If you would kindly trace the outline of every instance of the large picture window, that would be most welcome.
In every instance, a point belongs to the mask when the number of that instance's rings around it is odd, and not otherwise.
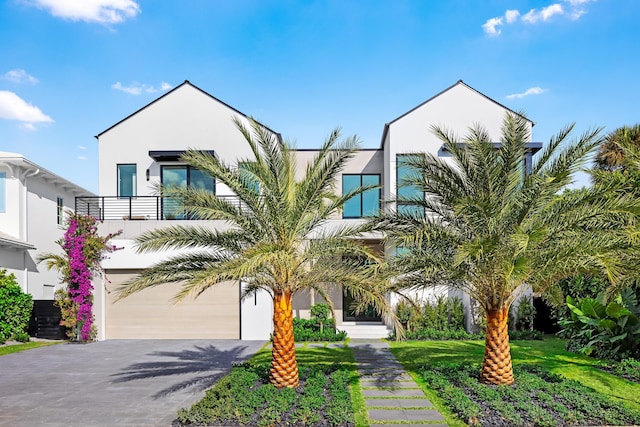
[[[343,213],[343,218],[358,218],[374,216],[378,214],[380,207],[381,192],[379,188],[367,190],[351,198],[345,203]],[[358,188],[364,186],[380,186],[380,175],[376,174],[344,174],[342,177],[342,194],[345,195]]]
[[[165,165],[161,167],[161,180],[163,187],[179,187],[183,188],[190,187],[199,189],[208,190],[215,195],[215,181],[213,177],[207,173],[196,168],[186,165]],[[175,199],[163,198],[163,215],[164,219],[185,219],[186,216],[181,201]]]
[[[118,197],[133,197],[137,196],[137,177],[136,164],[117,164],[117,193]]]
[[[397,154],[396,161],[397,195],[398,199],[411,200],[420,199],[424,199],[424,194],[419,188],[414,185],[409,185],[402,182],[416,175],[417,172],[409,165],[409,161],[420,154]],[[424,210],[421,206],[407,202],[399,202],[397,208],[397,212],[414,215],[424,215]]]

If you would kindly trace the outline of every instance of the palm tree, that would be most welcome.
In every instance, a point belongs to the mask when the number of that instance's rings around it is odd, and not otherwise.
[[[459,145],[455,136],[438,127],[432,128],[452,156],[446,160],[429,154],[417,154],[406,161],[415,172],[398,185],[410,185],[424,193],[412,198],[398,198],[398,204],[411,204],[422,209],[402,209],[382,215],[374,228],[388,232],[388,239],[398,247],[405,248],[392,264],[399,274],[394,286],[403,290],[445,285],[465,291],[481,305],[486,315],[486,340],[481,376],[483,382],[494,384],[512,384],[513,378],[507,323],[509,307],[529,286],[541,293],[563,277],[586,271],[606,271],[613,281],[621,271],[615,253],[629,243],[624,228],[634,216],[619,208],[627,199],[598,199],[592,190],[584,190],[560,194],[602,139],[599,128],[585,133],[572,143],[566,142],[574,126],[568,126],[555,136],[538,156],[529,174],[524,175],[523,162],[530,136],[528,124],[522,115],[508,114],[504,120],[500,145],[492,143],[488,133],[479,126],[473,127]]]
[[[375,285],[371,262],[356,262],[352,260],[377,261],[377,254],[351,237],[357,230],[345,227],[330,231],[325,227],[329,218],[341,209],[345,201],[367,189],[362,187],[342,196],[336,196],[334,185],[345,163],[353,156],[358,144],[354,136],[339,143],[339,129],[334,130],[308,165],[302,178],[297,180],[295,152],[288,143],[253,121],[250,129],[235,121],[250,147],[254,158],[240,159],[234,164],[228,164],[203,151],[188,151],[183,157],[184,161],[209,174],[232,190],[237,197],[236,201],[217,197],[206,190],[191,188],[164,188],[162,194],[182,201],[189,215],[200,219],[225,221],[229,227],[215,229],[188,225],[173,226],[143,233],[137,239],[138,251],[144,252],[168,249],[190,249],[181,254],[156,264],[119,289],[120,298],[153,286],[178,282],[183,286],[174,299],[181,300],[190,295],[200,295],[211,287],[227,281],[241,281],[245,284],[244,297],[263,289],[273,298],[273,339],[270,380],[276,387],[296,387],[298,383],[298,369],[294,345],[292,299],[295,294],[304,289],[313,289],[329,302],[328,290],[337,283],[364,305],[370,303],[383,313],[386,309],[385,299]]]
[[[608,171],[613,171],[621,169],[625,169],[625,150],[624,146],[626,146],[627,150],[635,148],[636,150],[640,150],[640,123],[630,127],[626,126],[621,127],[608,134],[605,140],[599,148],[594,160],[594,165],[596,169]]]

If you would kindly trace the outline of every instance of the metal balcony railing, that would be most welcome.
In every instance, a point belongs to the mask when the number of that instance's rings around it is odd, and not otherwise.
[[[75,197],[75,209],[76,213],[92,216],[100,221],[109,220],[191,220],[198,219],[186,213],[180,200],[171,197],[153,196],[134,196],[130,197],[108,196],[99,196],[95,197]],[[223,199],[237,207],[243,207],[241,200],[236,196],[216,196]]]

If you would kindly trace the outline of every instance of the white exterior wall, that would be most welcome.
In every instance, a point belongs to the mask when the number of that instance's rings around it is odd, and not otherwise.
[[[460,82],[444,92],[389,124],[384,146],[385,154],[385,185],[395,197],[397,188],[396,175],[396,155],[401,154],[423,152],[446,158],[447,154],[441,151],[443,143],[432,131],[432,126],[438,126],[449,132],[453,132],[460,141],[468,132],[468,129],[478,123],[484,127],[493,141],[497,142],[501,140],[501,130],[505,115],[510,111]]]
[[[5,247],[0,247],[0,268],[5,268],[16,276],[18,282],[24,291],[31,294],[34,299],[53,299],[54,290],[61,286],[58,273],[54,271],[48,271],[45,263],[37,264],[36,261],[39,255],[45,253],[62,253],[62,249],[55,242],[63,236],[65,229],[57,224],[57,198],[61,196],[65,210],[74,210],[75,195],[91,196],[91,193],[29,162],[18,155],[8,159],[0,155],[0,172],[6,172],[6,213],[0,213],[0,231],[18,240],[36,247],[28,250]]]
[[[184,84],[140,110],[135,114],[99,135],[99,196],[117,196],[117,164],[137,164],[137,196],[155,195],[152,184],[160,182],[160,164],[180,164],[175,162],[157,163],[149,155],[149,150],[182,150],[191,149],[214,150],[218,158],[230,161],[240,158],[252,158],[249,146],[232,121],[234,117],[241,120],[249,128],[249,123],[246,118],[229,107],[189,84]],[[216,195],[230,195],[229,190],[216,182]],[[146,180],[146,169],[150,170],[150,181]]]
[[[501,141],[503,121],[509,110],[461,82],[457,84],[390,123],[383,142],[384,154],[384,183],[387,197],[395,198],[397,194],[397,154],[428,153],[446,160],[449,155],[442,150],[443,142],[433,133],[432,126],[438,126],[449,134],[453,133],[459,142],[475,124],[479,124],[486,129],[493,142]],[[410,293],[409,296],[423,302],[434,301],[436,297],[443,295],[458,295],[468,308],[469,304],[469,296],[443,287],[436,287]],[[393,256],[396,248],[386,247],[387,256]],[[398,296],[392,296],[390,301],[394,304],[398,302]],[[534,123],[530,122],[529,136]]]

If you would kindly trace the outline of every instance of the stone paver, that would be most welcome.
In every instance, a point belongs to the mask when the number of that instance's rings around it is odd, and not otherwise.
[[[359,342],[354,340],[348,345],[353,349],[361,384],[371,426],[380,425],[387,427],[412,425],[412,427],[418,426],[445,427],[444,417],[435,408],[412,378],[406,372],[390,351],[387,343],[382,341],[373,341]]]
[[[246,360],[262,347],[264,341],[210,340],[111,340],[86,344],[60,344],[2,356],[0,360],[0,427],[38,426],[49,427],[85,426],[92,427],[130,426],[141,427],[170,426],[179,408],[188,407],[204,396],[204,390],[229,371],[232,363]]]

